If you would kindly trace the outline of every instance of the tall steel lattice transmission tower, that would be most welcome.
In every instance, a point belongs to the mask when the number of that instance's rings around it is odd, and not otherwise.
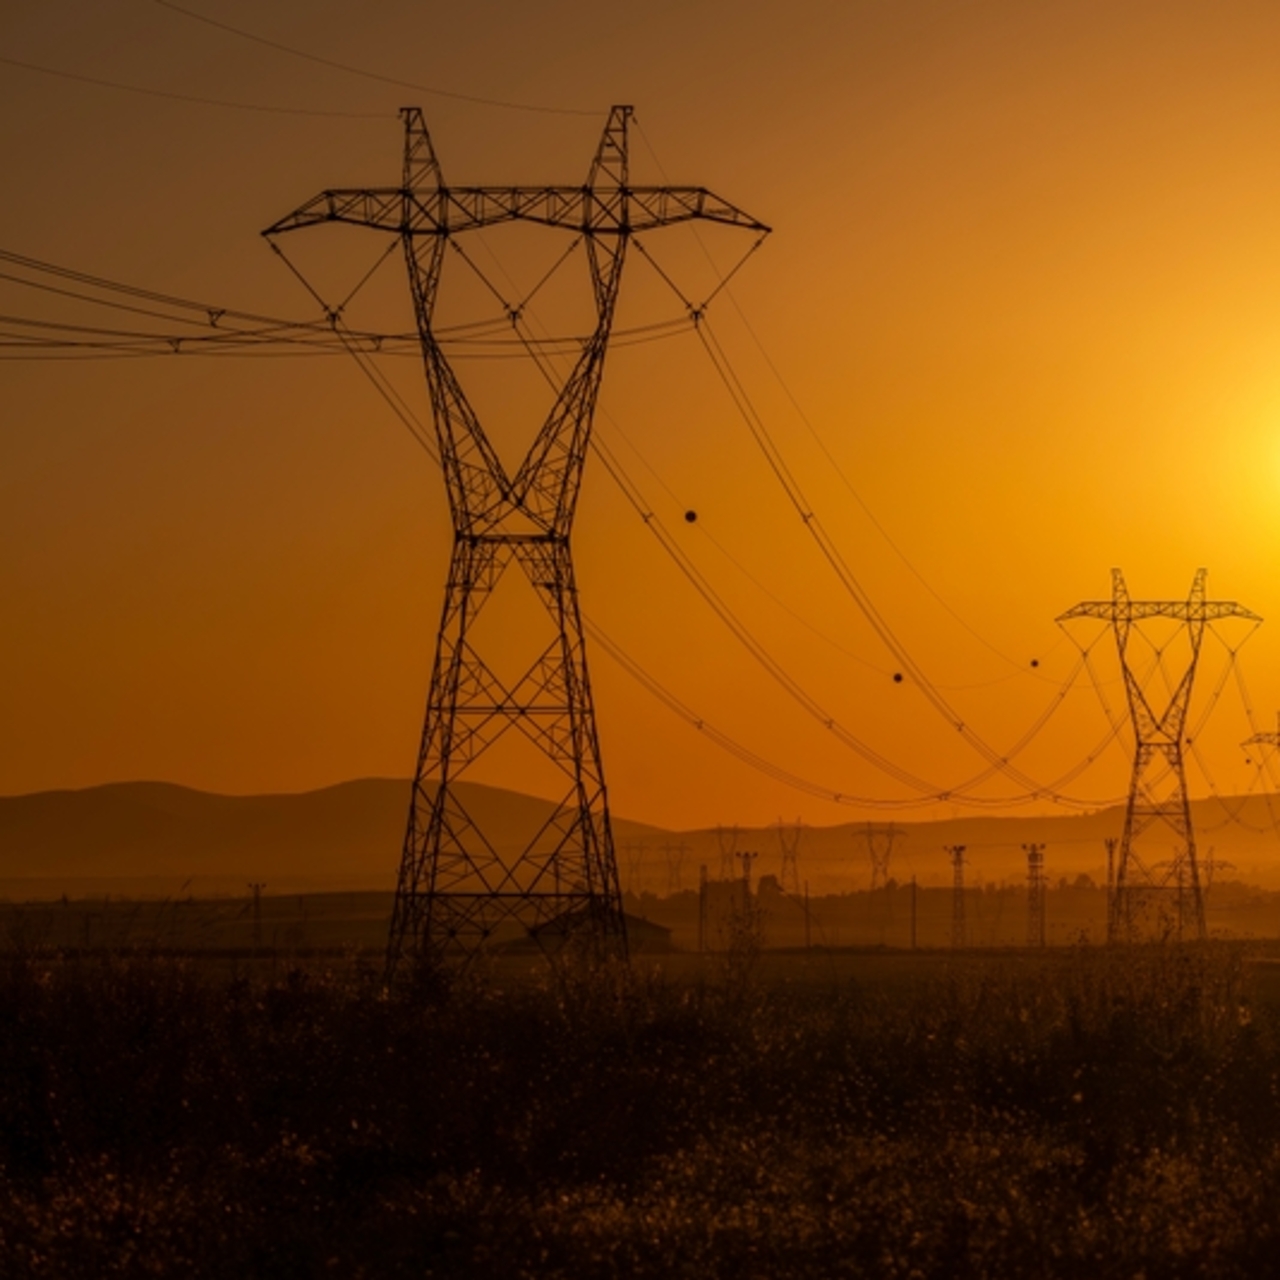
[[[390,931],[388,976],[405,953],[463,961],[504,936],[582,936],[596,952],[626,954],[625,923],[569,541],[629,244],[640,234],[698,219],[767,233],[768,227],[701,187],[630,185],[628,168],[629,106],[612,108],[585,181],[577,185],[453,187],[445,182],[420,108],[405,108],[402,179],[398,187],[326,190],[266,230],[269,237],[325,223],[342,223],[389,233],[401,241],[424,362],[435,436],[452,518],[454,539]],[[512,222],[534,224],[582,240],[589,269],[595,323],[515,473],[505,470],[436,333],[436,304],[446,254],[467,234]],[[514,728],[553,766],[564,787],[548,820],[519,848],[504,846],[469,808],[457,783],[477,759]],[[550,640],[532,627],[522,675],[504,680],[497,675],[493,637],[476,628],[477,620],[512,567],[525,577],[550,619]]]
[[[1102,619],[1113,627],[1135,743],[1134,761],[1108,921],[1108,941],[1123,942],[1164,935],[1206,937],[1205,909],[1184,765],[1188,713],[1205,630],[1213,622],[1234,617],[1260,622],[1258,616],[1235,602],[1205,599],[1206,569],[1197,570],[1188,598],[1183,601],[1133,601],[1120,569],[1112,569],[1112,600],[1080,603],[1060,616],[1059,622],[1082,618]],[[1160,696],[1153,688],[1154,673],[1144,680],[1139,676],[1130,643],[1141,624],[1153,619],[1170,619],[1185,629],[1186,660],[1180,677]],[[1150,828],[1163,826],[1175,836],[1175,858],[1159,865],[1139,853],[1139,840]],[[1158,660],[1168,646],[1168,639],[1154,646]]]

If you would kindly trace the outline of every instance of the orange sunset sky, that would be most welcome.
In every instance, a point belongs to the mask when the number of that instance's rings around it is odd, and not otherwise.
[[[398,182],[401,105],[422,105],[448,179],[460,183],[581,181],[610,103],[634,103],[633,180],[702,183],[774,228],[708,318],[809,500],[884,617],[967,723],[1003,751],[1057,698],[1078,654],[1053,619],[1077,601],[1108,596],[1111,565],[1123,566],[1135,597],[1182,598],[1203,564],[1212,596],[1240,601],[1267,619],[1239,656],[1257,720],[1273,728],[1280,685],[1280,6],[1257,3],[662,3],[647,5],[191,0],[184,7],[300,50],[451,92],[587,113],[510,110],[359,78],[238,37],[150,0],[11,0],[0,9],[0,248],[209,304],[309,320],[318,309],[257,233],[323,188]],[[451,534],[440,476],[349,359],[174,358],[0,362],[0,794],[150,777],[228,793],[306,789],[365,775],[408,776],[416,751]],[[983,762],[898,670],[806,535],[692,332],[611,353],[597,426],[664,524],[761,642],[828,712],[887,757],[945,789],[980,771]],[[696,713],[763,757],[833,790],[898,800],[914,793],[859,759],[781,691],[715,618],[592,458],[574,536],[581,601],[590,618]],[[756,774],[671,714],[595,646],[589,656],[612,806],[619,814],[673,826],[872,817]],[[1251,731],[1234,678],[1226,683],[1188,770],[1192,793],[1244,791],[1259,780],[1238,744]],[[1063,775],[1100,743],[1108,721],[1083,677],[1018,763],[1039,780]],[[502,444],[535,423],[546,396],[507,364],[472,362],[462,372]],[[383,243],[328,229],[286,245],[334,295],[375,261]],[[402,270],[393,257],[361,297],[361,322],[390,331],[409,325]],[[680,302],[633,256],[620,325],[679,316]],[[1122,741],[1063,789],[1084,802],[1122,796],[1129,767]],[[693,296],[715,280],[687,232],[652,247]],[[235,110],[59,78],[35,67],[179,95],[337,115]],[[535,239],[498,245],[511,277],[528,287],[551,249]],[[0,281],[0,314],[55,317],[61,304]],[[387,374],[424,419],[430,410],[416,362],[387,357]],[[700,233],[721,270],[750,245],[740,232]],[[1227,650],[1207,644],[1197,706],[1207,708]],[[1093,650],[1113,710],[1121,705],[1114,650]],[[515,765],[498,760],[478,780],[538,789]],[[998,778],[979,792],[991,800],[1020,791]],[[896,816],[951,814],[935,802]]]

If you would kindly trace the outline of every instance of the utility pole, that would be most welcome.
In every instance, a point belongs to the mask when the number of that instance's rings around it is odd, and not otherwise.
[[[798,851],[802,835],[803,825],[799,817],[793,827],[787,827],[779,817],[776,829],[781,850],[781,867],[779,880],[782,891],[787,894],[798,895],[800,890],[800,881],[798,869]]]
[[[1107,857],[1106,885],[1107,943],[1119,941],[1115,913],[1115,856],[1118,840],[1113,837],[1105,838]]]
[[[911,904],[910,917],[910,948],[914,951],[917,947],[917,880],[914,874],[911,881],[911,895],[910,900]]]
[[[806,951],[811,950],[811,925],[810,906],[809,883],[806,879],[804,883],[804,912],[805,946]]]
[[[759,856],[758,851],[741,851],[735,855],[742,861],[742,881],[744,901],[744,910],[749,914],[751,909],[751,866]]]
[[[1188,712],[1206,626],[1230,617],[1260,622],[1261,618],[1234,601],[1208,601],[1205,595],[1206,569],[1197,570],[1186,601],[1132,601],[1121,570],[1112,569],[1112,599],[1079,603],[1058,618],[1059,623],[1084,617],[1108,621],[1114,633],[1135,741],[1135,752],[1115,882],[1109,936],[1112,941],[1134,941],[1144,935],[1168,933],[1170,922],[1180,938],[1185,926],[1200,940],[1206,936],[1204,906],[1186,780],[1184,757]],[[1154,675],[1141,679],[1129,652],[1130,639],[1150,619],[1168,619],[1181,623],[1187,643],[1187,658],[1180,677],[1170,682],[1167,696],[1154,689]],[[1176,838],[1176,857],[1162,870],[1140,855],[1140,836],[1159,823],[1171,830]],[[1173,920],[1163,907],[1171,888],[1175,894]],[[1152,646],[1163,654],[1169,641]]]
[[[431,403],[435,446],[445,481],[455,536],[388,940],[387,979],[405,953],[464,965],[506,926],[536,937],[544,924],[582,935],[594,954],[627,955],[626,927],[571,551],[571,534],[628,247],[636,237],[698,219],[767,234],[768,227],[702,188],[633,186],[629,176],[628,132],[632,108],[613,107],[584,182],[571,185],[462,187],[446,183],[420,108],[404,108],[403,174],[398,186],[323,191],[264,232],[275,250],[283,234],[326,223],[345,223],[393,235],[402,244]],[[447,337],[437,329],[436,308],[444,263],[461,260],[485,278],[461,245],[473,232],[517,221],[554,230],[585,250],[595,324],[514,474],[505,468],[446,354]],[[458,785],[469,766],[512,729],[553,766],[564,787],[547,822],[514,852],[492,837]],[[525,579],[546,615],[541,627],[523,625],[502,635],[500,650],[476,622],[512,573]],[[497,674],[516,641],[525,646],[514,679]],[[504,315],[518,334],[524,303],[502,299]],[[340,308],[329,313],[336,330],[342,318]]]
[[[1044,866],[1044,844],[1031,843],[1021,845],[1027,856],[1028,871],[1027,882],[1027,946],[1034,948],[1043,948],[1046,944],[1046,886]]]
[[[962,950],[967,948],[967,935],[965,905],[964,859],[965,845],[958,844],[943,847],[951,859],[953,874],[952,912],[951,944],[953,949]]]
[[[698,950],[700,954],[706,951],[707,896],[708,888],[708,870],[706,864],[700,864],[699,871],[698,917]]]

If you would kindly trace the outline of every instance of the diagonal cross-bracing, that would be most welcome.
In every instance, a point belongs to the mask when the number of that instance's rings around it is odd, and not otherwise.
[[[1059,623],[1085,617],[1109,622],[1114,632],[1135,742],[1133,767],[1108,922],[1108,941],[1122,942],[1169,937],[1206,937],[1204,899],[1186,781],[1184,754],[1188,714],[1205,631],[1210,624],[1231,617],[1260,622],[1258,616],[1234,601],[1210,601],[1205,597],[1206,570],[1198,569],[1186,601],[1132,601],[1121,570],[1112,570],[1112,600],[1083,602],[1060,616]],[[1180,675],[1157,697],[1153,675],[1141,679],[1129,645],[1141,623],[1164,618],[1179,623],[1186,640],[1186,661]],[[1141,855],[1141,836],[1160,828],[1174,839],[1174,856],[1159,863]]]
[[[703,188],[631,186],[628,171],[629,106],[612,108],[585,182],[579,186],[447,186],[419,108],[405,109],[403,170],[399,187],[324,191],[266,230],[268,237],[335,221],[390,233],[402,243],[454,536],[389,938],[388,974],[406,955],[464,961],[486,946],[521,937],[565,939],[572,931],[586,939],[594,953],[626,954],[625,922],[570,547],[572,526],[629,242],[633,235],[684,222],[707,221],[766,234],[768,227]],[[469,232],[512,222],[530,223],[582,238],[590,276],[595,321],[534,440],[513,475],[506,471],[434,332],[436,307],[447,247]],[[516,849],[489,833],[458,785],[468,769],[515,727],[564,785],[543,824]],[[506,574],[520,571],[551,623],[551,641],[531,636],[516,679],[500,679],[477,621]]]

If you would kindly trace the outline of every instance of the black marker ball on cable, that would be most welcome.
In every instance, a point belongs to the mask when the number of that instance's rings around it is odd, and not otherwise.
[[[892,678],[895,683],[902,683],[904,679],[903,673],[899,672],[895,672]]]
[[[696,522],[698,518],[697,512],[691,509],[684,512],[684,518],[686,522],[691,524]]]

